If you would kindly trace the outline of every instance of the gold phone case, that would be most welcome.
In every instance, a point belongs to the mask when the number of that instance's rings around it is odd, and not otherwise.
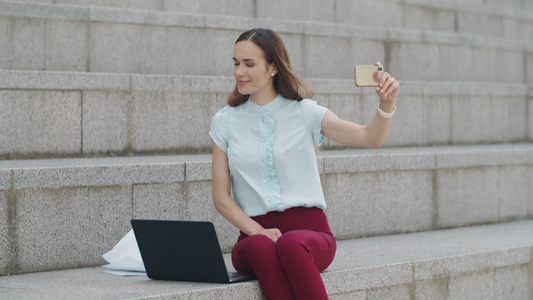
[[[357,65],[354,67],[355,81],[356,86],[361,87],[373,87],[378,86],[378,82],[374,81],[373,75],[377,70],[379,74],[377,78],[380,78],[383,72],[383,66],[367,65]]]

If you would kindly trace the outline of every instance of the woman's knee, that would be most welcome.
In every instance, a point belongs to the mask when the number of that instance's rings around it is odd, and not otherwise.
[[[270,238],[262,235],[255,235],[245,238],[247,239],[242,240],[236,244],[232,252],[232,258],[233,264],[237,271],[244,273],[251,273],[256,264],[275,259],[277,260],[277,256],[275,252],[275,244]]]
[[[310,252],[306,245],[306,239],[300,234],[295,231],[290,231],[285,233],[277,240],[276,245],[275,244],[278,255],[292,254],[300,255],[301,252]]]
[[[247,238],[243,241],[244,243],[242,249],[243,254],[250,259],[255,259],[264,258],[269,256],[275,254],[275,244],[272,239],[266,236],[262,235],[252,235]]]
[[[316,232],[296,231],[291,231],[282,235],[278,240],[276,244],[276,251],[281,261],[289,262],[304,261],[311,261],[316,265],[319,270],[323,270],[329,266],[335,256],[336,248],[336,244],[333,238],[328,236],[328,235]]]

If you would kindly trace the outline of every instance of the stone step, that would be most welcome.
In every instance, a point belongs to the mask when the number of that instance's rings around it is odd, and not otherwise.
[[[502,299],[527,300],[533,298],[533,219],[500,224],[403,234],[339,241],[337,255],[333,263],[322,275],[330,300],[361,299],[371,300],[384,299],[430,299],[434,300],[483,299]],[[0,277],[0,298],[21,300],[102,299],[217,299],[221,300],[248,299],[263,299],[258,282],[254,281],[234,284],[212,284],[150,280],[146,276],[124,277],[104,273],[104,267],[87,268]]]
[[[288,47],[294,69],[303,76],[309,78],[334,78],[347,79],[353,77],[353,65],[380,62],[395,76],[404,80],[442,80],[521,83],[533,82],[533,44],[531,34],[520,33],[518,37],[506,34],[496,37],[483,36],[475,33],[451,32],[421,29],[406,29],[396,26],[376,27],[306,21],[212,15],[185,14],[155,11],[132,10],[121,8],[70,6],[43,4],[0,2],[0,64],[0,69],[131,73],[221,76],[232,74],[232,55],[234,42],[240,33],[254,27],[268,27],[280,32]],[[510,27],[509,31],[532,30],[533,22],[530,17],[528,25],[495,25],[498,29]],[[419,24],[424,12],[418,12],[408,19]],[[491,20],[486,22],[472,21],[473,24],[492,24]],[[492,32],[492,26],[478,25],[485,30],[488,26]],[[434,14],[429,14],[430,21],[435,21]]]
[[[221,246],[224,251],[230,251],[238,232],[214,210],[212,202],[210,155],[24,160],[0,161],[0,215],[7,216],[0,219],[0,275],[94,266],[104,264],[101,255],[111,249],[130,228],[130,218],[190,220],[207,220],[215,223]],[[423,231],[532,218],[533,144],[490,145],[322,151],[317,160],[328,207],[326,211],[333,232],[339,240],[370,236]]]
[[[247,1],[239,0],[226,0],[216,1],[208,0],[186,1],[150,1],[94,0],[89,2],[82,0],[12,0],[8,2],[53,4],[68,5],[113,7],[118,8],[209,15],[215,15],[269,19],[308,21],[381,27],[469,33],[493,36],[531,39],[533,35],[533,4],[526,0],[493,0],[489,1],[479,0],[466,1],[462,0],[447,1],[433,0],[358,0],[354,1],[336,0],[319,1],[299,0],[286,1],[280,0]]]
[[[0,158],[28,158],[141,154],[165,154],[210,153],[210,140],[208,133],[212,117],[218,109],[226,105],[226,101],[235,84],[232,77],[94,73],[80,72],[21,71],[2,70],[0,76]],[[532,140],[533,131],[532,106],[533,85],[499,83],[410,81],[404,80],[392,125],[385,143],[386,147],[522,142]],[[315,100],[345,119],[366,125],[375,114],[377,105],[376,95],[372,88],[356,88],[352,79],[309,79],[315,88]],[[323,149],[333,149],[341,146],[333,141],[325,141]]]

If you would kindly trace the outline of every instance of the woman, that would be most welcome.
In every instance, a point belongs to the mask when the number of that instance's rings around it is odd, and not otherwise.
[[[242,34],[237,40],[234,47],[234,74],[236,86],[228,101],[229,107],[222,108],[213,118],[210,133],[213,148],[212,177],[213,200],[217,211],[241,231],[232,253],[232,261],[237,271],[256,275],[267,300],[296,299],[327,299],[327,294],[319,273],[329,266],[335,255],[336,243],[324,213],[326,205],[321,187],[314,147],[321,144],[325,136],[346,145],[361,147],[380,147],[386,136],[399,90],[399,82],[384,71],[375,90],[380,99],[378,111],[373,119],[366,127],[340,119],[332,112],[309,99],[313,94],[312,87],[291,70],[290,60],[283,42],[275,32],[267,29],[253,29]]]

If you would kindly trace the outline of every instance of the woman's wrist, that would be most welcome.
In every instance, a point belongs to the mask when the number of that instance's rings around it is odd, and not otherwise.
[[[386,119],[391,118],[394,114],[396,110],[395,104],[394,103],[390,103],[384,104],[380,103],[378,106],[378,112],[380,116]]]
[[[261,226],[261,225],[252,219],[253,223],[252,223],[247,231],[242,230],[248,235],[253,235],[258,234],[266,229]]]
[[[395,106],[395,101],[379,101],[378,109],[380,109],[384,112],[386,113],[390,113],[394,110]]]

